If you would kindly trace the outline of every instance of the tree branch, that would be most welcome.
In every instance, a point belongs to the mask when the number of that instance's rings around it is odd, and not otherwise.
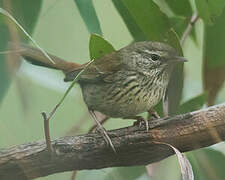
[[[40,177],[60,172],[76,170],[91,169],[97,169],[109,167],[122,166],[144,165],[161,160],[173,154],[173,150],[167,146],[154,143],[155,142],[165,142],[170,144],[184,152],[208,146],[219,142],[225,140],[225,103],[217,106],[210,107],[206,109],[172,117],[164,118],[149,122],[151,129],[147,133],[144,128],[137,125],[108,132],[111,139],[117,151],[116,155],[111,148],[107,146],[102,136],[94,133],[85,135],[66,137],[60,138],[52,141],[53,153],[49,153],[43,141],[24,144],[7,149],[0,150],[0,179],[13,179],[22,180]]]

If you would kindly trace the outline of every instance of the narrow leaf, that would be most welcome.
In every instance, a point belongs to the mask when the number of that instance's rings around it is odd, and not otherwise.
[[[48,55],[38,44],[31,36],[23,27],[10,13],[5,10],[1,8],[0,9],[0,14],[4,15],[5,16],[17,26],[26,36],[27,38],[28,36],[29,40],[31,40],[35,46],[39,49],[40,49],[41,53],[42,52],[53,64],[54,62]]]
[[[8,66],[5,55],[1,54],[0,55],[0,83],[1,81],[0,90],[0,103],[5,95],[10,83],[10,78],[8,70],[9,69]],[[8,34],[8,29],[5,25],[1,24],[0,25],[0,40],[1,38],[0,45],[0,49],[3,50],[7,48]]]
[[[15,1],[12,5],[11,10],[13,14],[18,20],[22,26],[24,26],[28,33],[31,34],[33,30],[38,17],[42,2],[41,0],[39,1],[32,2],[29,0],[22,0],[20,1]],[[0,103],[5,95],[10,83],[9,67],[8,66],[7,60],[5,55],[0,55],[0,80],[1,84],[0,89]],[[0,1],[0,40],[1,38],[0,45],[0,51],[8,50],[7,49],[7,47],[10,36],[9,33],[8,28],[5,22],[6,19],[4,13],[5,12],[1,7],[3,7],[5,3],[4,4],[2,0]]]
[[[225,5],[225,1],[223,0],[195,0],[195,2],[198,12],[199,16],[207,23],[209,24],[213,24],[216,18],[217,17],[221,15],[224,9]]]
[[[194,174],[192,168],[192,167],[188,159],[184,156],[182,154],[178,149],[171,145],[167,143],[159,142],[154,142],[157,144],[161,144],[169,146],[171,148],[172,148],[176,155],[178,159],[179,164],[181,169],[182,180],[194,180]]]
[[[183,64],[177,64],[172,73],[168,87],[166,93],[163,104],[163,110],[165,115],[172,115],[176,113],[178,107],[179,107],[182,95],[183,87],[183,81],[184,77],[183,72]],[[168,34],[168,43],[176,49],[177,49],[179,55],[182,56],[183,54],[182,49],[180,44],[179,39],[177,35],[173,29],[171,29]]]
[[[128,29],[132,36],[135,41],[141,41],[146,40],[146,36],[137,24],[130,12],[129,12],[127,8],[122,1],[123,0],[112,0],[113,3],[115,7],[121,16]]]
[[[214,150],[210,148],[206,148],[204,149],[203,149],[192,152],[186,154],[192,165],[194,171],[195,177],[195,179],[200,180],[224,180],[225,174],[224,168],[225,166],[225,158],[224,153]]]
[[[127,0],[122,0],[123,4],[127,8],[129,12],[145,35],[146,36],[146,40],[157,41],[164,41],[167,37],[165,36],[170,28],[170,26],[169,21],[167,17],[152,0],[142,0],[141,2],[138,0],[131,0],[133,1]]]
[[[102,35],[102,31],[100,25],[92,0],[74,0],[75,4],[76,4],[82,18],[85,23],[86,26],[90,34],[91,33],[98,33],[96,34]]]
[[[166,93],[164,104],[164,114],[167,115],[174,115],[177,111],[178,107],[179,107],[182,96],[183,86],[184,75],[183,74],[183,64],[178,64],[174,69],[171,76]]]
[[[186,0],[167,0],[166,2],[171,10],[177,15],[181,16],[185,16],[187,17],[192,15],[192,10],[190,2]]]
[[[225,77],[225,53],[224,49],[225,45],[225,38],[224,34],[225,26],[225,10],[224,10],[221,16],[216,20],[214,25],[210,26],[206,25],[205,28],[205,32],[204,41],[205,47],[203,57],[203,77],[204,91],[208,92],[208,105],[213,105],[216,97],[220,89],[224,83]]]

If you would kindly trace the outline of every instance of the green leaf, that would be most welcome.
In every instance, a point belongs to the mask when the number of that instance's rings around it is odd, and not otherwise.
[[[166,115],[174,115],[177,111],[178,107],[179,107],[182,96],[183,88],[183,82],[184,78],[183,71],[183,64],[180,64],[176,66],[173,71],[168,86],[166,94],[166,98],[164,104],[164,112],[167,112]]]
[[[143,166],[137,166],[135,167],[125,167],[113,168],[113,170],[104,177],[104,180],[110,180],[113,178],[111,177],[116,177],[116,179],[121,180],[126,180],[124,179],[131,180],[135,180],[146,172],[146,168]]]
[[[141,0],[143,1],[137,0],[131,0],[133,1],[127,0],[122,0],[122,1],[124,5],[128,10],[131,15],[136,22],[137,24],[143,32],[146,37],[146,40],[157,41],[163,41],[167,38],[166,34],[167,34],[170,27],[169,21],[167,17],[160,9],[152,0]]]
[[[208,61],[208,66],[212,67],[213,68],[221,67],[221,66],[225,65],[225,60],[224,62],[225,57],[225,53],[224,49],[225,45],[225,38],[224,34],[225,24],[224,18],[225,20],[225,10],[224,10],[221,16],[218,18],[213,26],[205,26],[205,31],[206,35],[204,41],[205,47],[204,56],[207,57]]]
[[[37,22],[38,16],[41,9],[42,4],[42,0],[36,1],[25,0],[21,0],[19,1],[13,1],[12,6],[12,14],[28,33],[28,34],[32,34],[32,33]]]
[[[218,151],[211,149],[206,148],[204,149],[198,150],[193,152],[187,153],[186,154],[188,158],[192,165],[194,171],[195,179],[200,180],[224,180],[225,174],[224,168],[225,166],[225,158],[224,154]]]
[[[193,111],[197,110],[201,108],[202,108],[202,107],[207,100],[207,93],[203,93],[185,102],[180,106],[178,110],[178,114],[182,114]]]
[[[90,34],[91,33],[98,33],[96,34],[102,35],[102,33],[99,21],[94,7],[93,2],[92,0],[74,0],[75,4],[76,4],[82,18],[85,23],[86,26]]]
[[[221,15],[225,6],[225,1],[223,0],[195,0],[195,2],[199,16],[207,23],[212,25],[216,18],[217,17]]]
[[[9,86],[10,78],[8,70],[9,70],[8,67],[7,61],[5,59],[5,55],[1,55],[0,53],[0,80],[1,84],[0,89],[0,102],[1,102]],[[0,40],[1,38],[0,45],[0,49],[1,51],[6,49],[7,47],[8,35],[8,29],[4,24],[0,24]]]
[[[219,18],[217,18],[214,25],[212,26],[205,26],[205,30],[204,43],[205,47],[203,57],[203,75],[204,91],[207,91],[209,96],[208,101],[208,105],[213,105],[218,92],[224,83],[225,77],[225,53],[224,49],[225,45],[225,38],[224,34],[225,24],[224,18],[225,20],[225,9],[222,14]]]
[[[115,51],[115,50],[111,44],[103,38],[101,36],[94,34],[92,34],[89,41],[89,45],[90,59],[97,59],[105,55],[106,54],[110,53],[114,51]]]
[[[166,0],[166,2],[169,7],[174,13],[175,15],[184,16],[191,16],[192,14],[192,9],[189,1],[187,0]]]
[[[135,41],[141,41],[146,40],[146,36],[145,35],[138,25],[137,24],[133,17],[132,17],[130,13],[122,1],[123,0],[112,0],[113,3],[115,7],[121,16],[128,29]]]
[[[35,2],[28,0],[22,0],[20,1],[16,1],[12,3],[11,11],[13,16],[17,19],[20,24],[25,28],[28,33],[32,33],[33,30],[38,17],[39,12],[41,8],[42,1],[35,1]],[[10,83],[10,79],[9,70],[10,69],[17,68],[15,67],[10,67],[9,69],[7,61],[7,60],[5,55],[0,55],[0,80],[1,84],[0,89],[0,102],[1,102],[8,88]],[[8,29],[7,24],[5,24],[5,19],[6,19],[4,15],[0,14],[0,40],[1,38],[0,45],[0,51],[3,51],[7,49],[8,42],[10,38],[10,35]],[[0,7],[5,7],[3,2],[4,1],[0,0]],[[21,35],[23,39],[23,35],[20,32],[20,37]]]
[[[165,99],[163,106],[165,116],[166,115],[174,115],[176,112],[178,108],[182,97],[183,85],[183,81],[184,77],[183,72],[183,64],[178,64],[174,69],[171,76],[168,86],[166,94]],[[182,49],[180,44],[179,39],[177,35],[173,29],[171,29],[168,34],[168,41],[167,43],[174,47],[178,52],[178,54],[182,56],[183,54]]]

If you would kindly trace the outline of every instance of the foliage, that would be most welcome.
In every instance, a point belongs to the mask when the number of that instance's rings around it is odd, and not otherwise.
[[[169,114],[177,114],[189,112],[202,108],[206,102],[209,106],[217,102],[217,97],[223,86],[225,78],[225,53],[224,49],[225,43],[225,21],[224,0],[197,0],[193,1],[179,0],[168,0],[164,1],[148,0],[114,0],[105,2],[88,0],[75,0],[64,9],[62,4],[46,0],[43,4],[42,15],[39,19],[41,23],[37,25],[37,33],[35,37],[39,37],[43,43],[50,44],[57,48],[56,52],[65,56],[71,46],[70,58],[87,59],[81,63],[87,62],[88,58],[93,59],[99,58],[104,54],[114,51],[134,41],[143,41],[148,40],[165,42],[176,48],[180,55],[186,52],[185,46],[181,48],[180,41],[190,21],[193,14],[197,12],[204,25],[203,47],[191,47],[194,49],[199,48],[203,54],[203,59],[197,59],[199,65],[202,62],[204,94],[194,89],[196,83],[195,78],[191,79],[190,87],[187,87],[189,91],[194,91],[197,96],[191,96],[183,90],[183,84],[187,84],[186,80],[192,74],[184,73],[183,66],[177,67],[173,75],[169,86],[168,93],[164,107]],[[10,132],[22,133],[15,138],[11,138],[8,142],[2,140],[1,146],[14,144],[28,140],[33,140],[42,138],[41,129],[42,123],[38,114],[43,109],[51,107],[59,98],[57,93],[47,88],[43,88],[44,80],[38,85],[23,77],[24,84],[22,90],[28,89],[26,96],[29,96],[32,101],[32,106],[29,106],[31,114],[29,117],[29,127],[23,132],[24,127],[28,124],[21,121],[8,122],[3,122],[0,132],[4,132],[5,136],[10,136]],[[187,157],[190,161],[197,179],[211,179],[208,177],[215,177],[222,180],[225,176],[223,168],[224,155],[216,150],[204,149],[192,153],[188,153]],[[37,22],[39,13],[41,12],[42,1],[32,2],[28,0],[15,1],[10,0],[11,5],[2,0],[0,0],[0,7],[8,9],[30,35],[32,33]],[[13,90],[9,90],[10,95],[6,95],[11,81],[10,74],[8,70],[12,68],[6,61],[6,55],[0,54],[0,101],[3,105],[0,111],[1,114],[7,114],[6,119],[12,120],[21,116],[19,110],[16,114],[10,113],[11,104],[15,102],[15,91],[20,87],[13,82]],[[80,105],[82,101],[79,96],[72,97],[71,95],[64,107],[53,122],[55,136],[61,136],[71,126],[81,118],[85,111],[84,107]],[[121,179],[145,179],[145,167],[134,167],[132,168],[114,168],[110,171],[96,171],[101,175],[102,179],[111,179],[115,175]],[[6,18],[0,15],[0,52],[7,50],[7,42],[14,37],[8,27]],[[197,23],[188,35],[197,42],[202,36],[200,29],[201,25]],[[125,126],[127,122],[113,120],[105,125],[111,128]],[[71,113],[76,113],[76,120],[71,118],[71,122],[63,122],[59,120]],[[39,36],[40,28],[45,26],[52,27],[43,37]],[[56,175],[45,179],[64,179],[71,174],[65,175]],[[44,11],[49,15],[53,12],[54,23],[45,18]],[[79,105],[74,109],[72,101],[74,97]],[[71,16],[66,18],[62,17],[67,10]],[[41,97],[36,99],[31,94],[35,92]],[[18,35],[22,40],[26,41],[21,31]],[[63,48],[67,41],[71,43],[70,47]],[[193,72],[197,72],[202,71],[192,66]],[[86,121],[83,130],[87,130],[89,125]],[[63,31],[61,40],[59,36],[60,27]],[[85,176],[78,174],[78,179],[85,179]],[[220,95],[220,101],[224,101],[225,97]],[[162,102],[158,107],[162,113]],[[43,103],[43,99],[48,99],[50,103],[47,102]],[[67,21],[69,24],[66,29],[62,24],[66,25]],[[92,175],[90,171],[85,171],[86,174]],[[89,40],[89,57],[87,53],[88,47]],[[189,100],[183,102],[184,97]],[[73,36],[77,38],[75,43]],[[43,78],[42,73],[38,75]],[[129,37],[124,36],[130,33]],[[195,58],[193,54],[190,58]],[[42,92],[37,90],[42,88]],[[19,102],[16,107],[20,107]],[[94,178],[98,180],[98,175]],[[105,40],[101,36],[105,38],[110,41]],[[160,165],[157,171],[160,171]],[[53,23],[57,24],[56,28]],[[72,105],[70,108],[67,104]],[[82,26],[86,26],[87,30]],[[72,34],[76,29],[76,33]],[[28,84],[32,84],[31,88]],[[26,135],[30,133],[30,137]],[[16,69],[19,67],[12,67]]]
[[[31,34],[33,30],[38,17],[39,12],[42,2],[43,1],[40,1],[32,3],[28,0],[24,0],[20,1],[15,1],[12,5],[11,9],[11,13],[27,31],[30,35]],[[0,103],[8,88],[10,82],[10,78],[9,71],[11,71],[16,68],[18,68],[14,65],[12,63],[10,68],[7,67],[7,61],[5,55],[0,55],[0,80],[1,84],[0,89]],[[1,38],[0,45],[0,50],[3,51],[7,49],[8,40],[11,39],[16,38],[11,36],[13,35],[9,33],[9,30],[6,24],[8,19],[6,19],[1,13],[0,15],[0,40]],[[0,3],[0,7],[8,7],[9,5],[8,3],[3,0],[1,0]],[[19,36],[22,36],[21,39],[23,35],[24,34],[19,34]]]

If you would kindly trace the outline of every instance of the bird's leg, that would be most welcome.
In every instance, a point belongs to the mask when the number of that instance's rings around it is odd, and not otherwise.
[[[126,117],[122,119],[133,119],[137,120],[137,124],[138,122],[140,127],[144,121],[146,128],[147,132],[149,129],[149,125],[148,120],[147,120],[141,116],[128,116],[130,117]],[[136,122],[135,123],[136,125]]]
[[[99,123],[102,125],[110,118],[106,116],[102,118],[99,120]],[[98,126],[99,125],[95,124],[89,129],[88,133],[94,132]]]
[[[89,110],[89,112],[92,117],[97,125],[97,127],[98,127],[100,131],[99,131],[103,136],[103,137],[107,143],[107,145],[108,143],[116,154],[116,152],[115,148],[111,140],[106,131],[99,121],[98,120],[96,115],[94,111],[93,110]]]
[[[153,109],[149,109],[151,110],[148,110],[148,115],[147,119],[150,120],[159,119],[160,117],[158,113],[156,113],[158,112]]]

